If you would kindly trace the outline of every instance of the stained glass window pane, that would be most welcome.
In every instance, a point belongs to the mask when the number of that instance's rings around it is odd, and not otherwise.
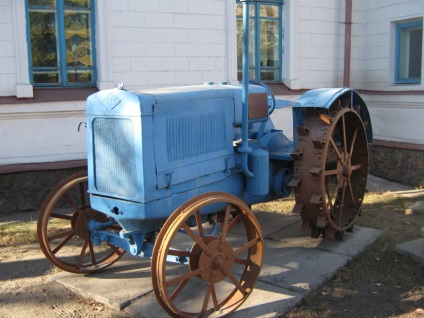
[[[39,83],[44,84],[48,83],[49,84],[55,84],[59,83],[59,74],[56,72],[49,72],[51,73],[43,72],[39,72],[41,73],[34,72],[33,75],[33,79],[35,84]]]
[[[53,12],[30,12],[30,37],[31,43],[32,65],[34,67],[58,67],[58,60],[56,40],[56,14]]]
[[[89,8],[90,2],[89,0],[65,0],[64,3],[66,8]]]
[[[65,25],[66,47],[66,58],[67,66],[82,66],[89,67],[93,65],[91,52],[90,25],[90,18],[88,13],[65,13]]]
[[[31,6],[38,6],[51,7],[55,7],[56,5],[56,0],[28,0],[28,4]]]
[[[279,12],[278,6],[265,5],[261,5],[260,8],[260,16],[263,17],[277,18],[279,16]]]
[[[278,29],[279,25],[278,21],[273,21],[267,20],[269,21],[261,21],[260,50],[261,48],[261,66],[268,67],[274,67],[279,66],[279,33]]]
[[[73,84],[90,83],[93,81],[92,71],[83,71],[75,69],[76,70],[71,70],[68,68],[67,76],[67,80],[68,82]]]

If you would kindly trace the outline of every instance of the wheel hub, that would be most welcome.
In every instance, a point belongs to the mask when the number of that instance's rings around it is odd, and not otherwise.
[[[199,266],[202,270],[201,277],[205,280],[209,282],[218,282],[224,279],[227,275],[232,270],[234,262],[233,253],[233,247],[226,242],[222,242],[217,238],[207,244],[208,249],[200,254],[199,261]]]
[[[73,217],[73,221],[72,223],[73,227],[76,231],[77,236],[85,240],[91,240],[91,232],[88,227],[88,222],[93,219],[102,222],[106,222],[107,218],[105,215],[100,213],[93,209],[89,206],[85,207],[82,207],[82,213],[76,212]]]
[[[337,172],[338,170],[337,179],[340,187],[345,188],[348,184],[347,180],[348,181],[352,173],[352,169],[351,160],[349,154],[343,152],[341,155],[342,160],[340,161],[339,159],[338,163]]]

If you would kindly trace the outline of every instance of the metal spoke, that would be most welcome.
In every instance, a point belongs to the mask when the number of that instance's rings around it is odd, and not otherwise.
[[[225,214],[223,226],[222,233],[220,237],[221,242],[224,242],[226,239],[228,228],[228,224],[230,213],[232,206],[233,205],[227,204],[226,211],[225,209]]]
[[[209,304],[209,299],[211,292],[212,286],[213,288],[213,283],[209,282],[208,285],[208,287],[205,293],[204,301],[203,302],[202,309],[199,315],[201,318],[204,315],[207,310],[208,302]]]
[[[106,243],[113,251],[115,253],[118,255],[124,254],[123,253],[123,251],[122,251],[117,247],[116,246],[109,243]]]
[[[334,170],[328,170],[324,171],[324,176],[329,176],[336,175],[338,174],[338,170],[336,169]]]
[[[232,229],[238,222],[242,217],[242,213],[240,213],[236,215],[230,223],[227,228],[227,232],[230,232]]]
[[[77,269],[80,269],[83,263],[83,261],[86,250],[88,246],[88,242],[89,241],[85,240],[80,254],[76,266]]]
[[[92,241],[90,239],[88,246],[89,244],[89,250],[90,254],[91,262],[92,265],[96,265],[96,260],[94,248]]]
[[[50,242],[55,240],[56,239],[71,235],[72,236],[74,236],[76,234],[76,230],[74,229],[72,229],[70,230],[58,233],[54,235],[48,237],[48,241]]]
[[[336,144],[335,143],[334,139],[331,136],[330,139],[330,143],[332,144],[333,148],[335,151],[340,162],[343,163],[343,160],[341,155]]]
[[[200,274],[201,273],[201,269],[199,267],[197,270],[191,271],[184,275],[178,277],[166,282],[166,286],[168,287],[179,283],[190,279]]]
[[[351,168],[352,171],[358,170],[362,168],[362,164],[357,164],[359,165],[352,165]]]
[[[82,206],[86,206],[86,199],[85,197],[86,193],[84,185],[84,183],[81,183],[79,186],[80,196],[81,200],[81,204]]]
[[[63,197],[74,209],[74,210],[80,213],[84,213],[83,212],[80,206],[70,197],[65,193],[64,195],[63,193]]]
[[[203,250],[207,250],[207,247],[205,243],[192,231],[188,225],[184,223],[182,226],[182,227],[185,231]]]
[[[181,282],[180,282],[176,289],[174,291],[171,295],[171,297],[170,295],[171,300],[175,300],[175,299],[183,289],[185,285],[186,285],[189,280],[185,280]]]
[[[341,199],[339,215],[338,225],[341,226],[341,219],[342,219],[344,203],[345,197],[346,188],[343,188],[342,191],[342,199]]]
[[[236,256],[253,246],[260,241],[261,241],[261,238],[258,236],[249,242],[238,249],[234,251],[234,255]]]
[[[343,132],[342,130],[344,145],[344,151],[346,154],[347,150],[347,145],[346,134],[346,130],[345,117],[346,116],[342,115],[342,126]]]
[[[184,257],[188,257],[190,256],[190,252],[188,251],[173,249],[169,249],[168,251],[168,255]]]
[[[247,295],[249,293],[246,290],[235,277],[233,274],[228,272],[226,275],[237,288],[243,295]]]
[[[220,308],[219,307],[218,301],[214,285],[213,283],[209,283],[212,285],[211,288],[211,292],[214,308],[215,311],[218,312]]]
[[[340,187],[338,184],[337,186],[334,190],[331,195],[328,196],[328,199],[330,203],[331,205],[332,203],[332,202],[336,193],[337,193]],[[328,191],[327,190],[327,195],[328,195]]]
[[[205,237],[204,236],[204,234],[202,222],[200,212],[200,210],[197,210],[195,213],[195,217],[197,225],[199,236],[201,238]]]
[[[53,250],[52,251],[53,254],[55,254],[64,246],[74,237],[75,233],[68,235],[60,244],[56,246],[57,247]]]
[[[355,206],[355,202],[356,204],[355,200],[352,186],[349,178],[348,183],[348,185],[350,193],[350,194],[352,201],[352,206]]]
[[[350,150],[349,155],[352,156],[354,145],[355,144],[358,131],[358,129],[356,126],[353,137],[352,138],[351,146]]]

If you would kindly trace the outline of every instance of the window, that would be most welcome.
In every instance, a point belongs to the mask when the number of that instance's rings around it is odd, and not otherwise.
[[[93,0],[27,0],[27,10],[30,76],[34,86],[43,87],[67,87],[90,86],[95,84],[96,77],[94,47],[94,15]]]
[[[249,72],[250,78],[269,82],[277,82],[282,80],[282,60],[282,1],[270,1],[268,2],[257,2],[249,4],[249,11],[250,21],[249,25],[250,31],[250,44],[249,61],[250,59]],[[242,59],[243,10],[242,4],[237,3],[237,56],[238,78],[241,81]]]
[[[421,20],[420,22],[414,22],[397,24],[396,29],[396,54],[395,83],[421,83],[422,53],[423,41],[422,43],[423,33],[423,24]]]

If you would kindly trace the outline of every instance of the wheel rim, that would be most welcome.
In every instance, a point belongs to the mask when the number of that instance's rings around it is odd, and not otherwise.
[[[158,236],[154,248],[151,267],[153,288],[159,303],[173,317],[200,317],[212,315],[223,317],[232,312],[244,302],[252,291],[260,272],[263,254],[263,239],[259,224],[251,211],[239,198],[226,193],[214,192],[198,196],[182,205],[167,219]],[[218,205],[222,205],[224,212],[220,215],[216,233],[212,236],[208,234],[214,227],[207,222],[202,224],[200,211]],[[187,265],[168,262],[173,259],[178,259],[182,262],[186,261]],[[187,220],[195,220],[194,227],[187,225]],[[185,234],[181,233],[181,229],[185,230]]]
[[[309,230],[312,237],[316,238],[323,234],[329,238],[344,239],[340,233],[352,228],[354,222],[360,211],[366,188],[368,169],[368,144],[364,124],[356,111],[348,107],[344,108],[332,109],[330,114],[319,114],[317,109],[309,109],[304,119],[304,126],[297,127],[299,135],[299,147],[293,155],[294,161],[294,176],[290,184],[294,188],[296,203],[294,211],[302,216],[302,230]]]
[[[103,243],[99,246],[94,246],[91,240],[90,230],[88,228],[88,221],[94,219],[101,222],[106,222],[109,218],[104,214],[99,212],[91,208],[87,191],[87,172],[81,172],[69,177],[61,182],[51,191],[40,210],[38,218],[37,231],[39,243],[42,250],[46,257],[56,266],[65,271],[76,273],[88,273],[97,272],[111,265],[123,255],[125,251],[107,243]],[[114,231],[118,231],[122,228],[118,226],[114,226],[107,229]]]

